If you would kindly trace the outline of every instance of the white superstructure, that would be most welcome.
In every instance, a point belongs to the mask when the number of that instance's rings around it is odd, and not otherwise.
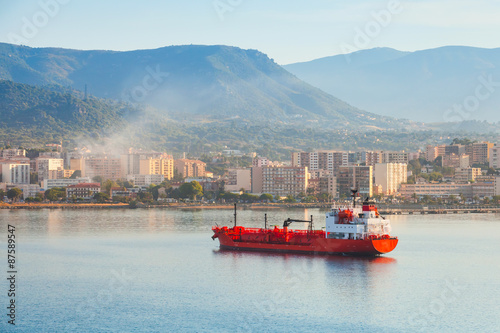
[[[365,202],[362,207],[346,206],[334,206],[330,212],[326,213],[326,238],[345,239],[367,239],[390,238],[390,232],[391,230],[390,221],[381,216],[374,205]]]

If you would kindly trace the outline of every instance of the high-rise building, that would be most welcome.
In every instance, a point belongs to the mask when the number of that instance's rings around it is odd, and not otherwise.
[[[109,158],[106,156],[101,157],[96,157],[84,159],[84,168],[85,174],[82,170],[82,176],[86,176],[92,179],[97,176],[103,177],[103,180],[107,180],[107,179],[115,181],[121,178],[121,160],[118,158]]]
[[[120,156],[121,164],[121,169],[122,175],[121,173],[122,178],[126,178],[127,175],[136,174],[140,174],[140,155],[138,154],[123,154]]]
[[[456,155],[461,155],[466,153],[466,151],[465,146],[464,146],[460,144],[454,144],[450,145],[446,145],[445,148],[445,155],[455,154]]]
[[[386,195],[392,195],[398,192],[399,188],[401,184],[407,181],[407,164],[403,163],[381,163],[375,165],[375,184],[382,186],[382,192]]]
[[[375,166],[375,164],[380,163],[382,163],[383,157],[383,153],[379,151],[367,151],[366,153],[365,151],[365,155],[364,159],[365,165],[370,166]]]
[[[373,194],[373,166],[340,166],[337,178],[338,194],[340,196],[351,197],[351,189],[357,189],[360,196],[365,197],[371,197]]]
[[[239,191],[242,189],[245,191],[252,191],[251,176],[251,169],[237,168],[231,168],[233,169],[228,169],[227,176],[224,186],[226,191],[232,192]]]
[[[165,179],[169,180],[173,178],[174,174],[174,159],[170,156],[165,158],[155,158],[141,159],[140,161],[139,174],[146,175],[163,175]]]
[[[489,142],[482,142],[480,143],[472,143],[466,146],[466,154],[470,156],[470,164],[482,164],[489,163],[489,158],[490,148],[494,148],[494,144]]]
[[[500,147],[495,144],[491,149],[490,147],[489,156],[489,167],[492,168],[496,169],[500,169]]]
[[[41,182],[45,179],[58,179],[58,171],[64,170],[64,160],[60,158],[52,158],[38,157],[36,160],[36,171],[38,174],[38,181]]]
[[[408,153],[406,152],[383,152],[382,157],[382,161],[379,163],[403,163],[407,164],[409,160],[408,157]]]
[[[23,149],[4,149],[0,151],[0,157],[4,159],[11,159],[19,157],[25,157],[26,155],[26,151]]]
[[[302,193],[306,193],[308,185],[308,167],[262,167],[262,193],[268,193],[273,195],[284,196],[292,195],[296,196]]]
[[[251,192],[254,193],[263,193],[263,167],[257,167],[255,166],[251,168]]]
[[[442,166],[444,167],[459,168],[465,168],[469,167],[470,163],[470,156],[465,154],[460,155],[452,154],[449,154],[442,156]]]
[[[438,150],[437,146],[428,145],[426,146],[425,155],[425,159],[430,162],[433,162],[438,156]]]
[[[81,171],[81,175],[84,176],[85,174],[85,160],[81,157],[79,158],[70,158],[70,169],[73,170],[79,170]]]
[[[0,164],[2,180],[2,182],[6,183],[23,184],[30,184],[30,168],[29,163],[23,163],[5,162]]]
[[[198,160],[180,159],[174,161],[174,168],[183,178],[192,177],[204,177],[205,173],[206,163]]]
[[[467,183],[470,181],[475,181],[478,176],[481,176],[481,168],[476,168],[469,167],[465,168],[456,168],[455,171],[455,182],[458,183]]]
[[[306,152],[292,153],[292,167],[307,167],[309,171],[322,170],[327,170],[332,171],[335,175],[338,170],[339,166],[345,165],[349,165],[349,152],[329,151],[317,151],[313,152]],[[356,157],[353,154],[351,157],[352,158]]]

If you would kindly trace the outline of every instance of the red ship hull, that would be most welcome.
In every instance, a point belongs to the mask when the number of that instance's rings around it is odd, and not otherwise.
[[[294,253],[321,254],[329,254],[336,255],[340,254],[373,256],[387,253],[391,251],[397,246],[398,238],[364,239],[341,239],[325,238],[325,232],[320,230],[312,231],[300,230],[274,229],[260,229],[236,227],[234,228],[213,228],[214,234],[213,239],[218,238],[220,242],[220,249]]]

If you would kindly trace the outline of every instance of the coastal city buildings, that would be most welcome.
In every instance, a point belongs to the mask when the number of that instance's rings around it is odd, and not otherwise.
[[[475,181],[477,177],[481,176],[482,173],[480,168],[476,168],[469,167],[465,168],[456,168],[455,170],[455,174],[454,181],[457,183],[464,183],[473,182]]]
[[[143,191],[152,184],[157,185],[167,182],[166,187],[179,188],[183,181],[189,182],[195,180],[201,184],[204,192],[244,192],[260,195],[266,193],[279,197],[293,196],[299,199],[309,197],[323,200],[349,197],[352,189],[357,189],[360,196],[364,198],[375,195],[409,198],[428,196],[445,198],[460,195],[469,199],[493,197],[499,193],[499,181],[488,167],[499,169],[498,146],[488,142],[427,146],[423,152],[389,151],[350,151],[322,150],[292,153],[289,161],[276,162],[254,153],[242,157],[248,167],[234,167],[243,161],[230,165],[229,159],[237,159],[236,154],[225,155],[220,152],[209,157],[208,169],[218,173],[208,172],[206,163],[196,159],[183,158],[175,159],[167,153],[132,149],[122,152],[107,153],[85,149],[76,149],[70,152],[56,151],[43,151],[31,158],[27,157],[24,149],[0,149],[0,188],[23,187],[23,197],[31,196],[52,188],[70,188],[70,192],[84,191],[88,183],[109,180],[122,185],[126,181]],[[120,185],[115,192],[127,196],[134,191],[130,188],[124,189]],[[167,198],[163,190],[162,199]]]
[[[358,189],[358,194],[362,197],[372,197],[373,193],[373,166],[340,166],[337,178],[338,195],[341,197],[351,197],[351,189]]]
[[[30,184],[30,167],[29,163],[15,163],[5,162],[0,164],[1,174],[1,181],[7,183],[26,184]]]
[[[250,192],[252,188],[251,177],[251,169],[241,168],[232,168],[227,170],[227,176],[224,187],[226,191],[233,192],[242,190],[245,192]]]
[[[489,158],[489,166],[490,168],[499,169],[500,167],[500,146],[498,146],[495,144],[491,149],[490,147]]]
[[[73,185],[81,183],[90,183],[91,179],[88,177],[79,177],[73,179],[69,178],[65,179],[64,178],[54,179],[45,179],[40,183],[42,184],[41,189],[46,190],[57,187],[66,187],[70,185]]]
[[[99,157],[95,157],[84,159],[84,164],[82,172],[82,176],[88,177],[92,179],[97,176],[115,181],[121,178],[121,160],[118,158],[113,158],[106,156],[101,156]]]
[[[189,177],[204,177],[205,173],[206,163],[198,160],[182,159],[178,159],[174,161],[174,170],[178,173],[184,178]]]
[[[42,157],[37,157],[36,160],[36,171],[38,174],[38,181],[40,182],[46,179],[57,179],[58,171],[60,170],[64,170],[64,160],[60,158]]]
[[[174,160],[171,156],[167,155],[167,156],[156,158],[141,159],[139,162],[140,167],[139,168],[139,175],[163,175],[164,179],[171,180],[174,176]]]
[[[70,185],[66,187],[66,197],[69,198],[73,197],[78,198],[85,199],[89,199],[96,193],[100,192],[101,190],[101,184],[99,183],[78,183],[80,184]]]
[[[284,196],[291,195],[296,196],[302,193],[306,193],[308,185],[308,167],[262,167],[262,193],[267,193],[279,196]],[[260,184],[256,184],[256,187],[260,188]]]
[[[407,181],[407,163],[377,163],[375,166],[374,179],[375,177],[375,184],[382,186],[382,193],[385,195],[393,195],[397,193],[401,184],[402,183]]]
[[[5,159],[13,159],[19,157],[26,157],[26,150],[24,149],[4,149],[0,151],[0,158]]]
[[[127,181],[133,182],[132,183],[136,186],[143,187],[147,187],[153,184],[157,185],[162,183],[165,179],[165,176],[161,174],[136,174],[134,175],[127,175],[126,177]]]

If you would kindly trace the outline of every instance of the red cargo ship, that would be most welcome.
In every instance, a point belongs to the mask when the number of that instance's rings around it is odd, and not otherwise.
[[[299,253],[322,254],[329,254],[360,255],[373,256],[388,253],[396,247],[398,239],[390,235],[390,221],[379,214],[375,205],[366,200],[361,207],[356,207],[354,202],[353,206],[339,207],[333,207],[331,211],[326,214],[326,230],[313,230],[312,215],[310,220],[296,220],[288,219],[284,221],[283,228],[267,228],[267,218],[265,228],[247,228],[240,226],[236,226],[236,204],[235,208],[235,226],[231,228],[227,227],[213,227],[213,239],[218,238],[220,242],[220,249]],[[309,224],[307,230],[288,229],[292,222],[303,222]]]

